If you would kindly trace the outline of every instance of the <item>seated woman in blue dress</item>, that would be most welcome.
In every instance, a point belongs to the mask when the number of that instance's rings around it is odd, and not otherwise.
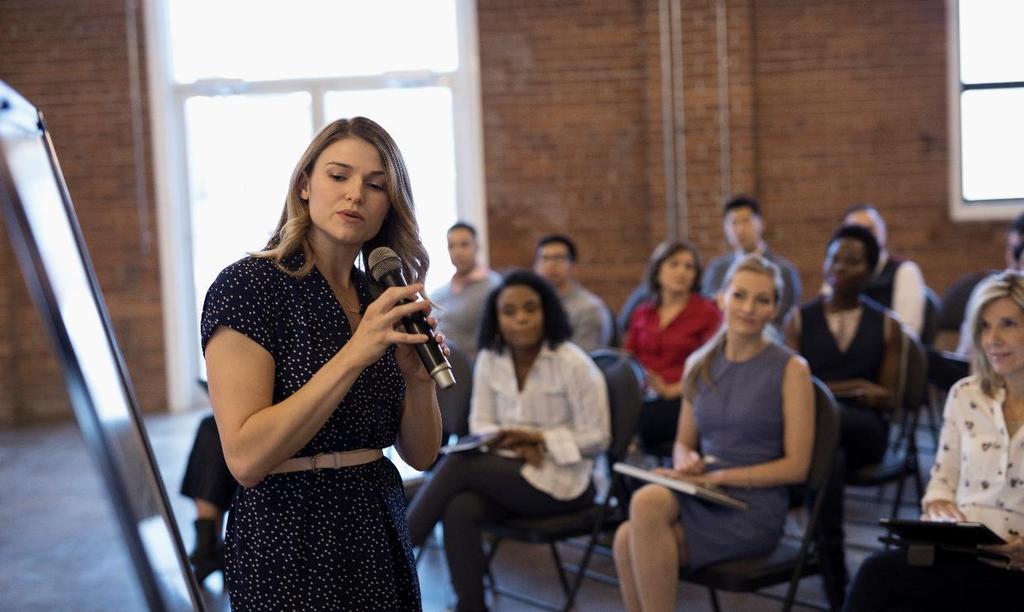
[[[481,526],[510,515],[534,517],[560,514],[592,505],[595,492],[591,482],[593,458],[605,449],[611,435],[606,383],[600,370],[584,351],[567,340],[572,332],[556,291],[545,281],[530,271],[512,271],[488,297],[481,325],[474,375],[469,427],[471,434],[499,433],[499,438],[490,445],[496,452],[464,452],[447,455],[435,468],[433,477],[418,493],[409,507],[408,522],[414,546],[422,545],[437,522],[443,521],[445,552],[460,611],[485,610],[483,575],[486,565],[481,538]]]
[[[654,484],[642,487],[632,496],[629,520],[617,530],[614,543],[614,558],[627,610],[666,611],[675,609],[679,566],[697,568],[728,559],[771,552],[781,538],[788,507],[787,485],[805,481],[811,458],[814,426],[814,398],[809,368],[801,357],[768,339],[766,328],[776,313],[782,284],[777,267],[758,255],[750,255],[734,264],[725,278],[723,300],[725,326],[687,362],[682,404],[673,457],[673,468],[659,470],[665,475],[721,488],[751,505],[744,511],[713,505]]]
[[[927,520],[983,523],[1008,543],[988,549],[1004,558],[984,563],[973,555],[938,549],[931,566],[908,565],[906,550],[898,549],[879,553],[867,559],[858,571],[845,609],[849,612],[968,610],[1006,611],[1024,608],[1024,274],[1009,271],[988,277],[978,285],[969,303],[967,321],[974,348],[975,375],[960,380],[948,393],[940,439],[927,490],[922,501],[923,518]]]

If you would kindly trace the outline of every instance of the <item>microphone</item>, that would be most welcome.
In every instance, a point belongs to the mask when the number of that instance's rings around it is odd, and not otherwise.
[[[440,389],[446,389],[456,383],[450,364],[434,338],[434,334],[421,311],[401,319],[403,327],[407,333],[425,335],[430,339],[425,343],[413,345],[425,367]],[[371,277],[385,287],[403,287],[408,285],[403,273],[402,260],[395,251],[387,247],[378,247],[369,254],[367,262]],[[408,303],[412,300],[403,300],[403,303]]]

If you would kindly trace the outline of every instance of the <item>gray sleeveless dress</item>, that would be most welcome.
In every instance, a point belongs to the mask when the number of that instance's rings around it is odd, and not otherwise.
[[[794,353],[778,344],[771,344],[751,359],[744,362],[730,362],[721,354],[714,356],[711,366],[712,385],[700,384],[693,401],[702,454],[716,457],[717,461],[708,470],[757,464],[780,458],[783,454],[782,380],[786,365]],[[743,511],[705,502],[683,494],[677,494],[681,507],[681,521],[684,527],[690,568],[694,569],[728,559],[765,553],[774,549],[782,535],[789,499],[786,486],[765,488],[723,487],[724,491],[749,503],[751,509]]]

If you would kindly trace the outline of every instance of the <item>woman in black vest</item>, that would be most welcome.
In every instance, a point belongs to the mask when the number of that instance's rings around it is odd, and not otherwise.
[[[894,407],[897,400],[901,335],[898,322],[883,306],[861,294],[878,262],[879,246],[872,233],[864,227],[845,224],[835,232],[827,244],[824,272],[830,292],[792,311],[785,322],[786,343],[806,359],[813,375],[826,383],[840,403],[840,444],[829,490],[826,494],[822,515],[822,528],[825,536],[826,588],[833,607],[841,606],[846,580],[842,525],[844,476],[859,468],[881,461],[888,443],[888,424],[884,414]]]

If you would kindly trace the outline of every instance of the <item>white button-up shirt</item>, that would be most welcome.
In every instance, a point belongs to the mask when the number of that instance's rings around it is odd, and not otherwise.
[[[983,523],[1005,539],[1024,534],[1024,428],[1020,428],[1013,437],[1009,436],[1002,409],[1006,391],[1000,388],[992,398],[982,392],[979,379],[973,375],[960,381],[950,389],[944,412],[943,425],[929,484],[922,502],[922,509],[927,503],[938,500],[955,501],[958,508],[970,521]]]
[[[469,427],[472,434],[492,432],[504,428],[518,428],[539,432],[544,436],[545,456],[540,468],[524,464],[521,474],[533,486],[559,500],[575,499],[588,488],[593,470],[593,458],[607,447],[610,437],[610,419],[606,383],[600,370],[583,350],[570,342],[564,342],[553,350],[545,343],[528,373],[523,389],[519,391],[512,357],[508,348],[501,354],[482,349],[476,360]]]

